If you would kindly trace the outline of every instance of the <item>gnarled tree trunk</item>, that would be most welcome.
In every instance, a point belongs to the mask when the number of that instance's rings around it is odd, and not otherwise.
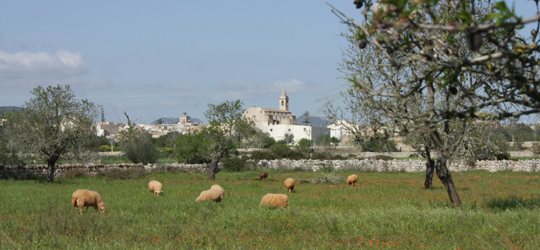
[[[220,157],[215,156],[209,164],[208,167],[208,179],[211,180],[215,180],[215,174],[219,172],[219,168],[218,164],[220,159]]]
[[[425,189],[429,189],[432,188],[432,184],[433,176],[435,168],[435,162],[433,159],[429,158],[428,157],[426,164],[426,175],[425,179],[424,186]]]
[[[207,167],[208,171],[208,179],[211,180],[215,180],[215,175],[220,171],[219,166],[218,164],[221,159],[228,151],[228,147],[226,147],[222,149],[215,155],[214,155],[211,161],[208,165]]]
[[[447,166],[447,160],[441,158],[436,160],[435,165],[435,169],[438,177],[444,185],[450,199],[454,206],[455,207],[461,207],[462,204],[456,188],[454,184],[450,173]]]

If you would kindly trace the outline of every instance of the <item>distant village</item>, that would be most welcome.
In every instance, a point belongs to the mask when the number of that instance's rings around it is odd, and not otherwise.
[[[293,145],[302,139],[315,140],[323,135],[327,135],[345,143],[352,140],[351,130],[347,128],[347,123],[343,121],[339,121],[334,124],[313,126],[308,122],[304,121],[302,125],[297,124],[297,116],[289,110],[289,97],[284,89],[278,97],[278,106],[274,108],[254,107],[248,107],[244,112],[244,117],[253,122],[256,128],[267,134],[277,141],[285,139],[286,136],[292,135]],[[165,121],[160,121],[150,124],[136,124],[136,126],[151,134],[154,139],[171,133],[188,134],[197,132],[206,126],[197,121],[193,121],[187,113],[183,113],[175,124]],[[104,136],[110,139],[116,139],[120,131],[128,128],[128,124],[111,122],[102,120],[96,124],[96,134],[99,136]]]

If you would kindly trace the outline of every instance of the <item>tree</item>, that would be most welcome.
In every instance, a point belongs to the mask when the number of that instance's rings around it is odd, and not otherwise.
[[[226,156],[240,144],[244,140],[255,134],[255,130],[251,122],[248,121],[243,118],[243,111],[241,100],[236,100],[234,101],[229,101],[219,104],[209,104],[205,115],[209,122],[209,125],[203,132],[210,142],[208,154],[211,160],[207,167],[208,171],[208,178],[211,180],[215,180],[215,176],[219,171],[219,163],[222,158]]]
[[[464,136],[471,121],[479,119],[476,113],[488,110],[500,119],[538,112],[540,107],[539,71],[538,56],[540,51],[538,37],[539,25],[532,29],[530,37],[521,36],[518,30],[530,22],[538,22],[540,15],[525,19],[521,18],[502,1],[498,1],[493,4],[489,1],[389,0],[375,4],[370,0],[355,1],[356,8],[363,8],[363,22],[359,24],[334,8],[333,12],[352,29],[348,38],[352,46],[343,64],[353,89],[363,97],[370,98],[383,113],[405,133],[417,133],[423,144],[421,151],[426,158],[426,185],[435,171],[446,189],[453,206],[461,206],[461,202],[447,165],[463,145]],[[437,151],[437,158],[433,160],[431,151]]]
[[[122,150],[130,161],[134,163],[141,163],[146,164],[158,162],[157,161],[159,157],[159,153],[152,139],[151,135],[147,132],[135,126],[131,121],[129,117],[125,111],[124,113],[128,121],[128,125],[126,129],[120,132],[120,139],[122,146]]]
[[[309,111],[305,111],[302,115],[301,117],[302,121],[303,125],[308,126],[311,124],[310,118],[310,114]]]
[[[94,133],[92,126],[93,120],[97,115],[96,106],[91,102],[85,99],[77,100],[69,85],[52,85],[45,88],[40,86],[34,88],[31,92],[33,96],[25,105],[23,111],[11,113],[7,120],[6,132],[10,143],[14,145],[22,152],[40,157],[47,162],[48,170],[48,181],[53,183],[55,175],[57,161],[68,153],[72,153],[78,157],[83,153],[88,151],[93,145]]]
[[[211,149],[212,141],[209,140],[210,138],[203,129],[202,132],[191,134],[179,135],[175,141],[176,154],[178,162],[186,163],[191,164],[197,164],[210,163],[212,157],[208,153]]]
[[[302,138],[304,139],[299,140],[297,147],[297,149],[304,157],[309,158],[311,153],[313,153],[312,145],[312,141],[308,139]]]

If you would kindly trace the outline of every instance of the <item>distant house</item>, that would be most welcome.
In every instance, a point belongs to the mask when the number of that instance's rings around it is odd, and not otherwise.
[[[125,129],[126,129],[127,125],[123,123],[116,123],[105,121],[101,122],[96,123],[96,135],[99,136],[104,136],[108,138],[115,138],[119,132]]]
[[[293,113],[289,111],[289,98],[285,90],[282,90],[279,100],[279,108],[273,108],[251,107],[247,108],[244,113],[244,118],[252,121],[255,125],[258,128],[263,132],[267,133],[276,140],[283,140],[287,134],[292,135],[295,143],[302,139],[307,139],[312,140],[312,131],[311,126],[300,125],[296,125],[296,117]]]
[[[334,123],[327,126],[327,127],[330,131],[330,137],[333,137],[339,140],[341,144],[348,144],[352,143],[353,140],[354,142],[354,133],[351,131],[358,131],[358,126],[355,125],[345,120],[339,120]]]

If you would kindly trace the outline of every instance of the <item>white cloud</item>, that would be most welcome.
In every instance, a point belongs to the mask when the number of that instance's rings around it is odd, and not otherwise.
[[[3,51],[0,51],[0,78],[18,79],[33,78],[46,76],[51,77],[62,77],[82,74],[86,72],[86,64],[83,58],[80,54],[62,50],[53,54],[44,52],[21,52],[11,53]]]

